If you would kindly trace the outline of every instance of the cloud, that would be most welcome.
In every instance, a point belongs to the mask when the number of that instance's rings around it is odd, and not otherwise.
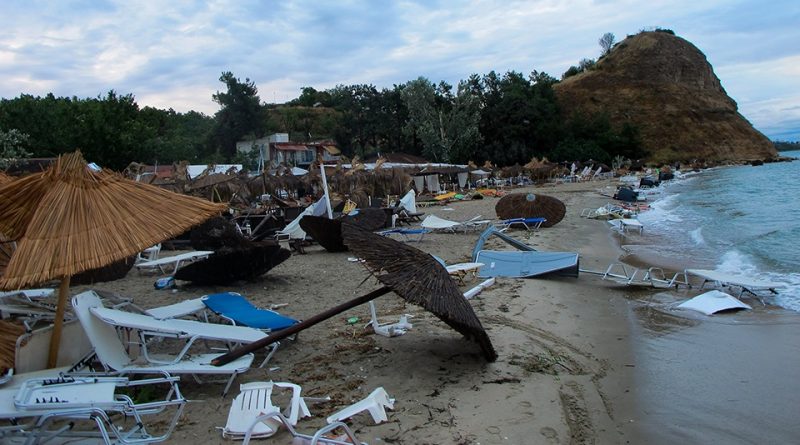
[[[557,0],[507,1],[498,0],[373,2],[368,0],[263,2],[256,0],[235,0],[152,2],[128,0],[51,2],[9,1],[0,20],[0,96],[10,98],[23,93],[94,97],[111,89],[136,95],[138,103],[183,111],[192,109],[211,114],[217,109],[210,96],[223,86],[217,79],[224,70],[257,83],[263,101],[284,101],[298,96],[303,85],[325,90],[339,84],[366,83],[388,88],[420,76],[454,84],[472,74],[544,71],[556,77],[583,58],[596,58],[601,50],[596,40],[607,31],[616,34],[619,40],[650,25],[673,29],[705,53],[730,94],[739,102],[741,111],[759,127],[780,130],[793,123],[772,108],[797,99],[789,91],[800,91],[792,77],[799,78],[791,68],[800,53],[799,7],[792,1],[771,2],[711,0],[707,1]]]

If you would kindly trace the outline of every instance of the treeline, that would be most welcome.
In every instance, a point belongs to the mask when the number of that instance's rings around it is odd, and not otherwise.
[[[791,151],[800,150],[800,141],[772,141],[777,151]]]
[[[515,72],[473,75],[455,86],[419,78],[391,88],[379,89],[372,85],[340,85],[322,92],[310,87],[303,88],[299,97],[285,104],[265,104],[260,100],[256,85],[248,79],[241,81],[228,71],[219,78],[226,88],[211,97],[221,107],[214,117],[195,112],[182,113],[137,105],[132,95],[120,95],[113,91],[102,97],[84,99],[25,95],[0,101],[0,133],[14,131],[23,135],[19,148],[35,157],[48,157],[79,149],[92,161],[120,170],[133,161],[151,163],[249,161],[236,153],[235,142],[279,132],[289,133],[292,140],[299,142],[328,139],[334,140],[347,156],[366,156],[378,152],[404,152],[423,156],[432,161],[465,163],[490,161],[497,165],[525,164],[533,157],[547,157],[552,160],[592,160],[608,163],[620,158],[637,159],[645,157],[636,129],[628,124],[617,128],[603,115],[561,116],[553,88],[558,80],[546,74],[534,71],[528,76]]]

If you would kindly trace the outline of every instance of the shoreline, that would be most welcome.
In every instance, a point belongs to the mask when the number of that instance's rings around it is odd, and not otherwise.
[[[327,415],[359,400],[381,385],[396,402],[395,409],[387,412],[390,421],[377,425],[364,413],[348,421],[360,440],[372,443],[446,444],[538,443],[670,443],[659,430],[671,417],[654,416],[648,407],[665,398],[669,385],[652,388],[648,373],[658,371],[662,359],[650,351],[654,344],[674,352],[725,327],[672,315],[642,323],[653,306],[645,304],[659,291],[621,286],[586,273],[577,278],[502,279],[470,301],[500,356],[495,363],[485,363],[475,344],[464,339],[429,313],[391,294],[375,300],[380,322],[396,321],[401,314],[410,314],[413,328],[401,337],[383,338],[362,327],[370,318],[366,307],[355,308],[300,334],[297,341],[285,342],[265,369],[252,369],[238,378],[227,397],[220,399],[221,384],[198,384],[183,378],[180,389],[191,400],[169,444],[228,443],[216,428],[223,426],[239,383],[270,380],[300,383],[305,397],[331,397],[331,402],[310,404],[312,417],[301,420],[296,429],[306,434],[322,426]],[[93,286],[75,286],[73,293],[92,287],[134,296],[136,305],[154,307],[225,290],[240,292],[258,306],[289,303],[278,311],[301,320],[378,286],[357,263],[347,262],[350,252],[329,253],[314,244],[302,255],[296,254],[258,280],[224,287],[200,287],[183,284],[174,292],[152,288],[156,277],[131,271],[125,279]],[[567,205],[567,216],[557,225],[531,233],[516,229],[507,233],[540,249],[580,252],[582,269],[602,270],[625,255],[607,223],[579,217],[582,208],[599,207],[609,200],[594,191],[612,181],[599,181],[514,189],[510,192],[533,192],[557,197]],[[408,244],[452,263],[468,261],[478,233],[456,234],[431,233],[420,243]],[[493,220],[496,199],[488,198],[420,209],[429,214],[460,222],[478,215]],[[503,241],[489,238],[486,249],[509,250]],[[775,369],[774,384],[794,384]],[[660,325],[668,326],[660,337],[650,333]],[[668,332],[682,332],[681,340],[671,340]],[[462,292],[480,281],[474,279],[461,288]],[[721,425],[718,418],[706,418],[710,425]],[[350,317],[360,317],[357,323],[347,324]],[[786,330],[795,333],[797,326],[788,324]]]

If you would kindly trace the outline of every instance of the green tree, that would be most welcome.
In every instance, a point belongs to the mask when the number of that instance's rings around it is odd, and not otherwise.
[[[476,152],[474,160],[478,162],[489,160],[500,165],[524,164],[534,156],[542,156],[556,146],[559,133],[559,115],[552,87],[556,80],[547,74],[533,71],[527,79],[523,74],[516,72],[507,72],[502,78],[493,71],[482,77],[472,76],[469,81],[473,90],[480,92],[481,108],[480,131],[484,141]]]
[[[30,157],[32,154],[25,149],[29,138],[27,134],[23,133],[16,129],[11,129],[7,131],[0,130],[0,169],[5,170],[18,159]]]
[[[215,125],[212,131],[210,147],[224,158],[228,160],[232,159],[236,150],[236,143],[246,137],[259,137],[263,135],[265,115],[265,109],[261,104],[256,85],[247,77],[243,83],[230,72],[223,72],[219,79],[227,88],[225,92],[217,92],[211,98],[222,107],[215,115]]]
[[[456,94],[452,94],[452,87],[443,82],[437,88],[426,78],[420,76],[417,80],[408,82],[401,93],[408,109],[409,117],[406,126],[407,131],[415,135],[422,143],[424,155],[435,162],[452,162],[469,158],[476,144],[480,139],[479,126],[480,116],[478,99],[471,93],[468,82],[460,83]]]

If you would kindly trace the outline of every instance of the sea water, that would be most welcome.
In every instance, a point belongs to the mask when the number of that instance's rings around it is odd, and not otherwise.
[[[722,272],[742,274],[754,279],[785,283],[773,303],[800,313],[800,209],[800,160],[791,162],[768,163],[761,166],[746,166],[724,167],[681,173],[676,180],[662,182],[657,193],[649,195],[650,210],[641,213],[638,218],[645,226],[644,245],[628,246],[633,251],[646,249],[686,268],[714,269]],[[800,151],[782,152],[782,156],[800,158]]]

